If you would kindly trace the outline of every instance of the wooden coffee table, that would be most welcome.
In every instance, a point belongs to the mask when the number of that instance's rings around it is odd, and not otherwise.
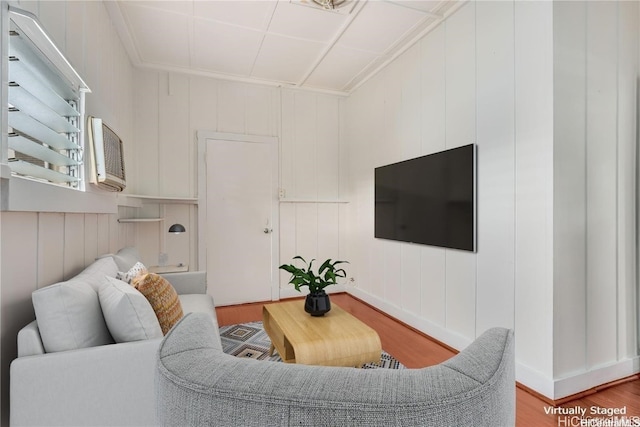
[[[284,362],[312,365],[360,367],[367,363],[379,363],[381,355],[381,344],[377,332],[333,303],[331,311],[320,317],[313,317],[304,311],[304,300],[296,300],[287,302],[268,304],[263,307],[263,325],[271,340],[270,354],[276,349]]]

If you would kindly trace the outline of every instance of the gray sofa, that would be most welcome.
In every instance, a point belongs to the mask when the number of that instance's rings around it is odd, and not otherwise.
[[[162,331],[160,337],[115,343],[106,326],[101,307],[96,289],[105,280],[105,276],[114,277],[118,271],[125,272],[139,260],[138,252],[133,248],[125,248],[117,253],[103,256],[72,279],[46,287],[34,292],[33,299],[37,319],[24,327],[18,334],[18,357],[10,365],[10,424],[14,426],[30,425],[35,426],[133,426],[156,425],[154,381],[156,354],[162,339]],[[163,274],[177,291],[184,313],[199,312],[206,317],[217,340],[217,323],[213,300],[206,292],[206,273],[200,272]],[[46,352],[53,347],[67,343],[54,336],[57,341],[53,344],[51,336],[56,334],[56,329],[64,329],[57,318],[43,317],[44,310],[35,304],[52,304],[59,299],[64,303],[64,296],[61,290],[81,292],[85,302],[74,301],[72,309],[85,312],[92,311],[92,321],[76,327],[73,332],[88,334],[83,340],[74,335],[73,348]],[[96,337],[104,334],[108,335],[100,342],[95,343]]]
[[[164,426],[344,426],[514,426],[515,417],[514,340],[512,331],[500,328],[490,329],[459,354],[439,365],[423,369],[393,370],[374,370],[296,365],[237,358],[224,354],[214,325],[208,317],[193,313],[183,318],[165,337],[159,349],[156,385],[158,423]]]

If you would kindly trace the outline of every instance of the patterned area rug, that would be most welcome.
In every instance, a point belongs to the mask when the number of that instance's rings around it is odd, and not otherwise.
[[[273,356],[269,356],[269,350],[271,343],[270,338],[263,328],[262,322],[252,322],[250,323],[240,324],[220,327],[220,335],[224,352],[237,357],[242,357],[279,362],[282,361],[276,350]],[[394,358],[383,350],[380,364],[369,363],[363,366],[364,369],[376,369],[380,368],[393,369],[402,369],[406,368]]]

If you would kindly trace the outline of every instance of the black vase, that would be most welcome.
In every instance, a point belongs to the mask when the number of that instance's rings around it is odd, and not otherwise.
[[[307,295],[305,301],[305,311],[311,315],[317,317],[322,316],[326,313],[330,311],[331,307],[329,296],[325,293],[324,289],[320,291],[314,292]]]

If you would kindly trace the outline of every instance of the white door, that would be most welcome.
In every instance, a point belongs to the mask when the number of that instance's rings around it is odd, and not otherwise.
[[[206,239],[206,264],[208,291],[213,297],[216,305],[224,305],[278,299],[276,276],[277,236],[277,140],[270,138],[236,136],[236,139],[204,138],[206,188],[204,206],[199,206],[206,214],[206,218],[201,217],[200,238]]]

